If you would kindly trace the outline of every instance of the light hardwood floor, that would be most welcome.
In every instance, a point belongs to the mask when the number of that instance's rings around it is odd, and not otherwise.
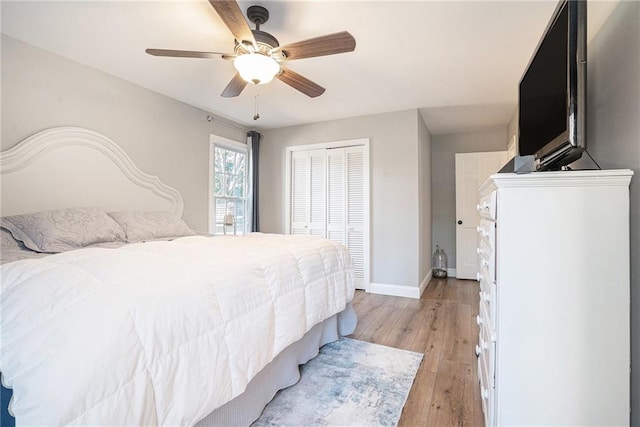
[[[474,349],[478,341],[478,328],[475,321],[479,302],[479,286],[476,281],[449,279],[432,279],[419,300],[370,294],[363,291],[356,291],[353,305],[358,315],[358,326],[351,338],[423,353],[424,357],[411,390],[400,420],[400,426],[484,426],[477,375],[477,360]]]

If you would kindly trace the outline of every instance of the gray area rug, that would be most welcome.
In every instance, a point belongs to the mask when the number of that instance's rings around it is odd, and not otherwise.
[[[298,383],[277,393],[275,397],[267,406],[261,416],[252,426],[328,426],[395,426],[398,422],[409,392],[424,354],[422,354],[345,338],[338,341],[323,346],[318,356],[301,367],[301,378]]]

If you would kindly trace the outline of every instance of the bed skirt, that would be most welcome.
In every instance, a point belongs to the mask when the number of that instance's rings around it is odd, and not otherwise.
[[[197,427],[240,426],[248,426],[259,418],[264,408],[273,398],[278,390],[294,385],[300,378],[299,365],[303,364],[318,355],[320,347],[352,333],[355,329],[357,321],[356,314],[349,302],[344,311],[316,325],[298,341],[292,344],[284,350],[250,381],[243,393],[214,411],[196,424]]]

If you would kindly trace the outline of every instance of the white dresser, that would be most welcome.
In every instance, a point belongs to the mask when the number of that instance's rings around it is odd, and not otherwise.
[[[479,227],[480,291],[478,362],[478,372],[486,425],[629,425],[630,348],[629,184],[632,174],[629,170],[602,171],[572,171],[493,175],[481,188],[479,209],[482,219]]]

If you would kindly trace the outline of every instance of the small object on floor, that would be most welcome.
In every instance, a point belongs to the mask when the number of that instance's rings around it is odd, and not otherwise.
[[[440,279],[447,279],[447,256],[443,249],[436,245],[436,250],[433,255],[432,261],[432,265],[433,277]]]

